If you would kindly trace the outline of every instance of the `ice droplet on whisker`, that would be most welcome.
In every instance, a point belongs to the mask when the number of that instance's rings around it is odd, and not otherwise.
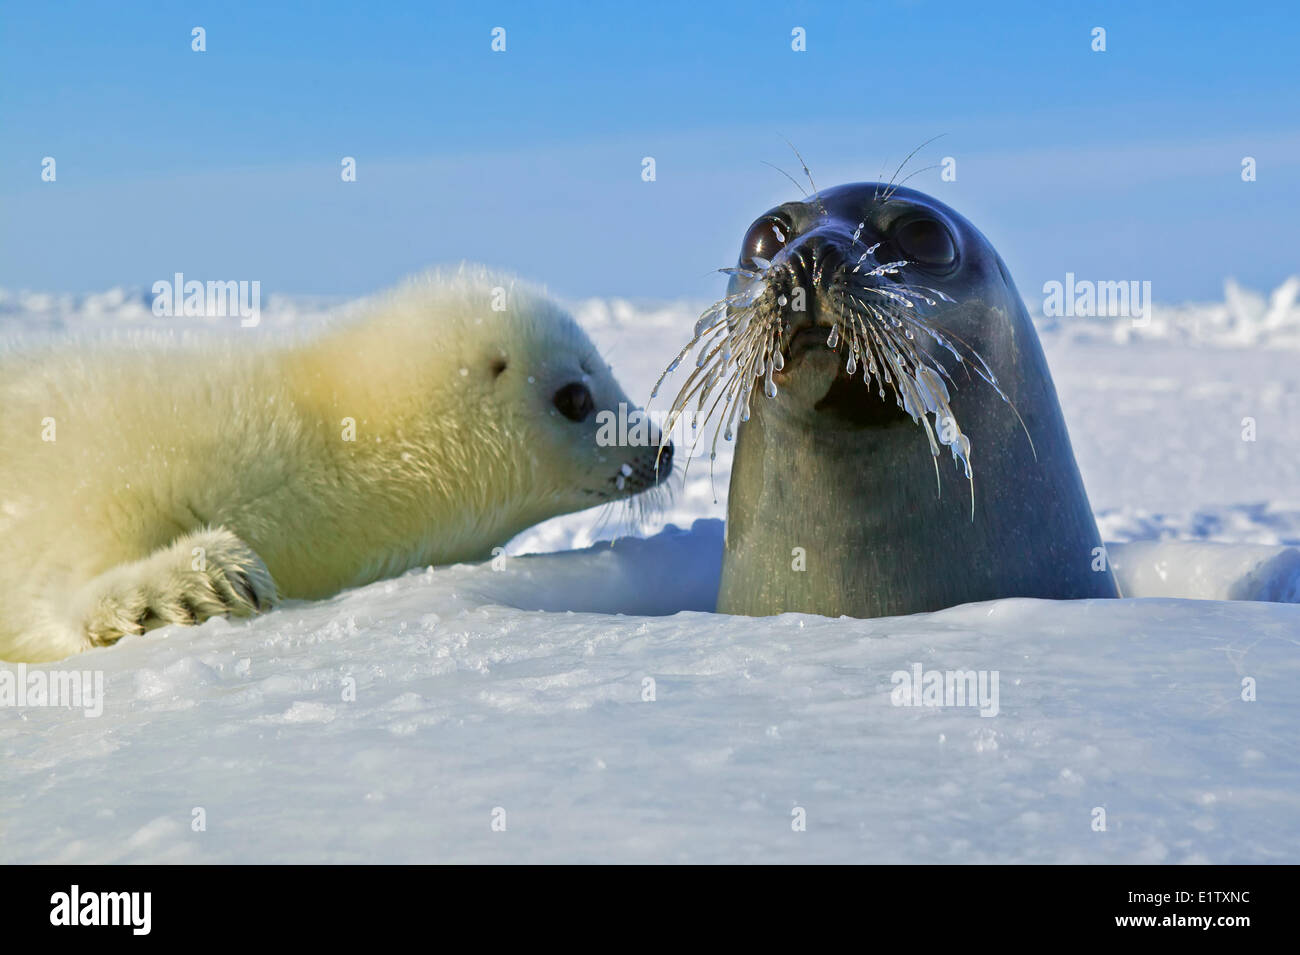
[[[777,394],[777,389],[772,377],[774,369],[770,364],[764,382],[764,393],[769,398],[775,398]],[[747,400],[746,405],[747,412],[749,405]]]

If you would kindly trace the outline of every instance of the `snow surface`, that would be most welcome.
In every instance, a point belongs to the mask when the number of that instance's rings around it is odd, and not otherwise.
[[[1227,284],[1224,303],[1158,306],[1144,329],[1113,320],[1042,322],[1043,339],[1093,505],[1125,592],[1152,598],[1077,602],[1003,600],[914,616],[866,621],[794,615],[759,620],[713,615],[730,459],[722,453],[711,488],[706,458],[648,519],[618,508],[554,519],[516,538],[504,562],[419,571],[316,603],[295,602],[255,621],[166,628],[55,666],[103,672],[106,702],[98,719],[74,709],[0,707],[0,862],[487,861],[1300,862],[1300,606],[1241,598],[1297,599],[1300,578],[1300,310],[1294,278],[1266,297]],[[631,394],[644,396],[705,303],[587,302],[573,306]],[[31,335],[158,324],[140,293],[116,290],[89,297],[0,292],[0,333]],[[894,706],[894,675],[921,664],[925,671],[996,671],[999,712],[987,718],[975,707]],[[264,334],[311,325],[330,302],[278,298],[264,304]],[[206,831],[192,831],[195,808],[205,810]],[[791,830],[798,809],[806,815],[806,831]],[[1241,440],[1248,417],[1256,440]]]
[[[1210,600],[1240,600],[1300,603],[1300,549],[1262,545],[1151,540],[1108,544],[1107,550],[1121,593],[1130,597],[1175,597]]]

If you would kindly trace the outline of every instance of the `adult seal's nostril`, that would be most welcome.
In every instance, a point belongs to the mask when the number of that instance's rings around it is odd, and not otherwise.
[[[722,437],[736,436],[718,611],[754,615],[796,611],[867,617],[929,611],[967,602],[1015,596],[1050,598],[1115,597],[1116,585],[1100,553],[1100,540],[1041,348],[1020,296],[999,267],[998,255],[976,228],[950,208],[914,190],[869,183],[840,186],[774,209],[763,218],[784,223],[787,246],[771,269],[734,271],[728,297],[700,320],[695,341],[705,353],[673,405],[675,414],[720,396]],[[799,317],[786,276],[806,282],[806,313]],[[950,451],[958,467],[940,475]]]
[[[833,273],[844,261],[844,256],[839,246],[840,237],[819,229],[816,233],[794,239],[774,261],[778,271],[784,271],[798,284],[807,285],[820,281],[823,274]]]
[[[836,242],[832,241],[829,237],[823,235],[818,237],[811,245],[812,271],[812,281],[818,285],[831,279],[844,262],[844,255]]]

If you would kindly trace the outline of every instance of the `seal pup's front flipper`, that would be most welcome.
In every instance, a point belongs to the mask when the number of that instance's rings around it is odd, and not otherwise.
[[[119,565],[95,577],[79,590],[71,605],[75,625],[89,646],[109,645],[128,634],[137,634],[169,624],[197,624],[218,615],[251,616],[271,608],[278,598],[276,587],[264,562],[245,542],[225,528],[216,527],[188,534],[136,562]]]

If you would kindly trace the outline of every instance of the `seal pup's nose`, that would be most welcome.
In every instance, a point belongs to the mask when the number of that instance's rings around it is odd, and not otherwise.
[[[658,453],[655,464],[654,484],[658,485],[666,481],[671,474],[673,469],[674,447],[672,440],[667,440]]]

